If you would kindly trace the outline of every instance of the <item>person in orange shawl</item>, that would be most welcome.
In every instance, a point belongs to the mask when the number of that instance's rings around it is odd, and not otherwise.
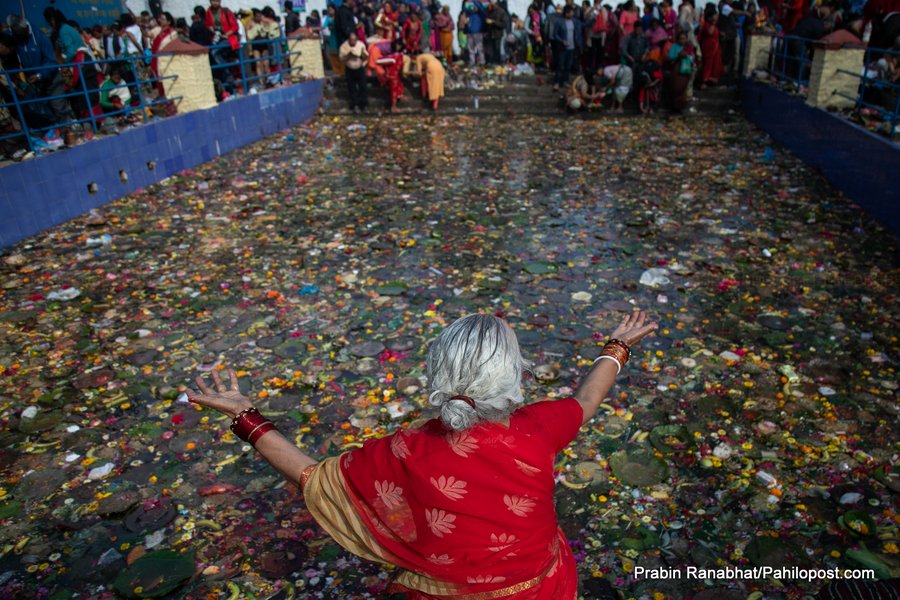
[[[402,99],[404,90],[401,75],[404,60],[404,56],[399,50],[399,41],[392,42],[381,37],[372,37],[368,49],[369,58],[368,63],[369,69],[374,73],[380,85],[388,88],[391,113],[396,111],[397,102]],[[379,34],[384,33],[379,27]]]
[[[432,109],[437,110],[440,98],[444,96],[444,83],[446,72],[440,60],[432,54],[422,53],[415,57],[413,61],[415,68],[409,73],[414,76],[421,76],[421,89],[423,98],[427,98],[432,104]]]
[[[559,528],[554,503],[554,459],[577,435],[581,427],[593,418],[631,354],[629,348],[657,328],[639,311],[623,319],[573,397],[524,405],[520,376],[527,365],[520,352],[515,333],[505,321],[493,315],[470,315],[453,322],[429,346],[426,364],[430,388],[429,402],[440,414],[417,428],[402,429],[387,437],[367,440],[362,447],[317,462],[290,442],[240,393],[236,374],[231,370],[228,390],[213,370],[213,388],[198,377],[200,393],[188,392],[190,401],[219,410],[233,419],[232,432],[252,446],[290,481],[301,486],[309,512],[342,547],[366,559],[394,565],[401,569],[390,587],[413,600],[451,599],[574,600],[578,592],[576,563],[566,538]]]

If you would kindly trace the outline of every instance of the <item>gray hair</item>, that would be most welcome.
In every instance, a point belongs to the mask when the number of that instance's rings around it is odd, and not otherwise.
[[[492,315],[474,314],[458,319],[445,329],[430,345],[427,357],[427,374],[431,391],[428,402],[440,410],[440,419],[453,430],[464,430],[481,420],[500,421],[505,420],[516,406],[524,401],[521,386],[522,372],[530,366],[521,355],[515,334],[502,319]],[[456,395],[468,396],[474,401],[475,408],[460,399],[450,400]]]

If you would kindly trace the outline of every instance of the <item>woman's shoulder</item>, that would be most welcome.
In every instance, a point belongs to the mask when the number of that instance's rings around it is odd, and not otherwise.
[[[570,443],[578,433],[583,421],[583,410],[579,402],[574,397],[567,397],[562,399],[537,402],[516,410],[510,418],[510,430],[520,435],[528,435],[547,439],[557,452]]]

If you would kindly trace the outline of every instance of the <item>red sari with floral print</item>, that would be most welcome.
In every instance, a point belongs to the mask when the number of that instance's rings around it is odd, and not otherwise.
[[[477,600],[492,598],[566,600],[574,598],[578,589],[575,563],[570,548],[558,526],[553,497],[555,456],[575,438],[582,423],[582,408],[574,398],[542,402],[518,409],[510,416],[510,424],[483,423],[461,432],[448,429],[439,419],[431,420],[418,429],[406,430],[379,440],[371,440],[342,457],[340,467],[350,499],[370,533],[376,538],[393,564],[412,572],[398,578],[399,586],[413,599],[458,598]],[[441,585],[415,585],[416,578]]]

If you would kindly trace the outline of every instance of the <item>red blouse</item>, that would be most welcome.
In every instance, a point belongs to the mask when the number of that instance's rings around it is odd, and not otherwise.
[[[452,431],[436,418],[417,429],[401,431],[385,438],[370,441],[343,457],[341,467],[350,497],[370,532],[396,560],[398,566],[465,587],[473,593],[488,592],[546,576],[525,595],[504,596],[510,598],[573,598],[577,589],[574,560],[558,526],[553,497],[555,456],[575,438],[583,421],[583,409],[573,397],[561,400],[540,402],[518,409],[511,415],[509,426],[485,422],[465,431]]]

